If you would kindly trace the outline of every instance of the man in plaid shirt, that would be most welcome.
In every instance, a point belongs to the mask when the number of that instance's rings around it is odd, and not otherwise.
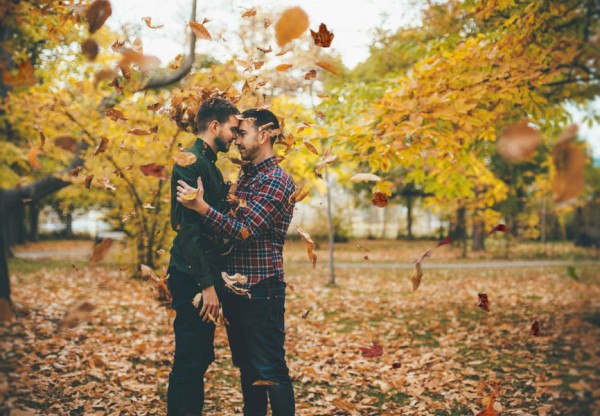
[[[286,416],[295,414],[293,390],[285,358],[284,341],[285,288],[282,253],[285,236],[293,215],[294,203],[291,197],[295,189],[292,178],[278,166],[277,159],[273,151],[273,145],[280,132],[280,126],[277,118],[271,111],[254,109],[243,112],[235,142],[243,159],[250,162],[243,167],[243,174],[238,181],[235,195],[240,203],[234,213],[222,214],[204,201],[204,188],[200,177],[198,181],[198,196],[193,201],[186,201],[180,197],[197,190],[180,180],[177,200],[187,207],[199,213],[216,234],[234,239],[236,243],[227,263],[228,274],[239,273],[248,277],[248,282],[241,287],[249,291],[250,297],[227,293],[223,302],[224,314],[230,322],[227,329],[234,364],[240,368],[245,415],[259,416],[266,415],[269,401],[274,416]]]

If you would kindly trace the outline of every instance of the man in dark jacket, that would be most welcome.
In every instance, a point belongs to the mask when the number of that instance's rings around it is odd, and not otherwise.
[[[205,185],[204,197],[217,210],[224,213],[228,211],[227,196],[230,186],[224,183],[223,176],[215,164],[218,152],[226,152],[235,136],[239,122],[236,116],[240,113],[231,101],[221,98],[214,98],[203,102],[196,116],[196,124],[199,137],[189,151],[196,156],[196,162],[186,166],[174,165],[171,182],[171,225],[177,232],[171,251],[168,282],[176,315],[174,323],[175,341],[175,353],[173,365],[170,375],[167,399],[169,416],[201,415],[204,402],[204,374],[215,357],[213,347],[215,326],[211,319],[218,316],[220,307],[219,300],[223,287],[221,273],[224,269],[225,255],[229,249],[227,241],[217,235],[201,221],[200,215],[183,207],[176,199],[177,195],[176,186],[180,180],[195,186],[199,177]],[[202,293],[201,304],[197,310],[191,301],[198,292]]]

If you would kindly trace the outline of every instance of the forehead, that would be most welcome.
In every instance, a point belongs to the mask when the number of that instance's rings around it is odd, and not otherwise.
[[[254,119],[245,119],[241,121],[240,120],[239,129],[248,130],[254,128]]]
[[[228,120],[227,123],[228,124],[232,125],[233,127],[237,127],[239,125],[239,121],[234,115],[230,115]]]

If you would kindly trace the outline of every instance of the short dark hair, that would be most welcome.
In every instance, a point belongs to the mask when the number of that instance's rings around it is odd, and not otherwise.
[[[243,119],[254,119],[253,123],[256,128],[260,131],[267,129],[272,130],[279,129],[280,125],[279,121],[275,115],[269,110],[250,109],[246,110],[241,114]],[[278,136],[276,133],[275,135],[271,136],[271,140],[272,144],[275,142]]]
[[[230,100],[219,97],[215,98],[211,98],[203,102],[198,110],[196,117],[196,126],[198,132],[202,132],[207,129],[211,121],[215,120],[221,123],[227,122],[230,116],[241,114],[235,105]]]

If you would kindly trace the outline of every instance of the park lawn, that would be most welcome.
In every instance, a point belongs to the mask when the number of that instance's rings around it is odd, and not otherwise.
[[[295,388],[299,415],[461,415],[481,411],[495,386],[499,388],[496,406],[506,414],[588,415],[600,413],[600,273],[595,265],[576,266],[576,280],[568,275],[565,267],[451,271],[426,269],[420,288],[412,293],[408,270],[342,268],[337,271],[337,287],[327,287],[328,269],[322,264],[315,269],[291,262],[286,275],[294,290],[288,289],[287,316],[287,353]],[[8,389],[7,401],[12,408],[33,409],[39,414],[140,414],[159,415],[165,412],[166,389],[173,350],[172,315],[153,299],[152,282],[134,279],[117,265],[89,267],[82,264],[37,263],[38,269],[13,261],[13,298],[17,311],[17,321],[1,327],[0,385]],[[229,415],[241,412],[241,398],[236,370],[231,364],[224,328],[217,328],[216,341],[217,360],[207,375],[205,414]],[[86,300],[97,308],[72,329],[59,327],[68,308]],[[370,347],[374,342],[383,348],[382,356],[365,358],[358,347]],[[490,301],[490,313],[478,307],[478,293],[486,293]],[[540,322],[540,336],[529,335],[533,320]]]

